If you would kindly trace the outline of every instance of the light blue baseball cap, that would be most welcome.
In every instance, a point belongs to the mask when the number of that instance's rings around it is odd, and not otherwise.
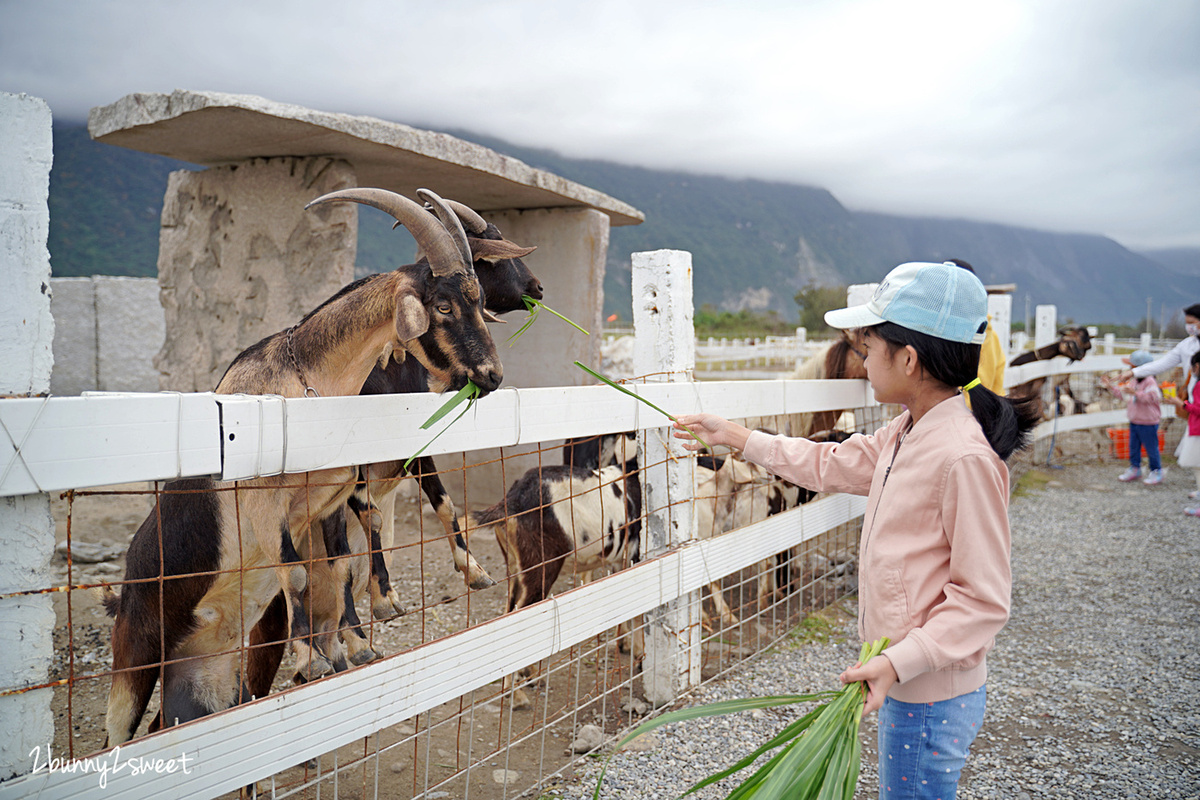
[[[888,322],[938,338],[961,343],[983,344],[987,321],[987,297],[985,287],[974,274],[952,263],[908,262],[895,267],[881,282],[867,304],[827,312],[823,319],[832,327],[843,329],[866,327]]]
[[[1153,354],[1143,349],[1139,349],[1131,353],[1128,358],[1129,364],[1134,367],[1142,366],[1149,363],[1154,360]]]

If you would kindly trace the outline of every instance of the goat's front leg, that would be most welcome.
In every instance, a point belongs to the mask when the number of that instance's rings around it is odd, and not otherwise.
[[[738,625],[740,621],[736,615],[731,610],[725,600],[721,583],[719,581],[708,584],[708,589],[714,605],[715,609],[723,627],[730,627]]]
[[[453,503],[436,473],[436,468],[430,458],[422,457],[417,460],[418,478],[422,489],[442,524],[450,543],[456,570],[464,574],[464,578],[469,588],[482,589],[496,584],[470,553],[466,541],[461,532]]]

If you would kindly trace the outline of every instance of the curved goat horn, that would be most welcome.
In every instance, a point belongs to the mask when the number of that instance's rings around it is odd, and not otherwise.
[[[327,193],[307,204],[305,209],[328,202],[351,201],[374,207],[392,216],[400,223],[406,226],[422,251],[428,254],[433,274],[438,277],[458,272],[472,271],[472,260],[469,255],[464,259],[462,255],[462,245],[455,241],[446,228],[430,215],[421,205],[397,193],[377,188],[353,188]],[[465,244],[465,237],[459,224],[458,229]]]
[[[441,223],[450,234],[458,248],[464,261],[472,271],[474,261],[462,222],[457,214],[447,206],[446,201],[429,189],[417,189],[417,197],[430,204]]]
[[[453,200],[445,199],[442,201],[451,209],[455,212],[469,232],[477,235],[483,233],[487,230],[487,223],[476,211],[462,203]]]

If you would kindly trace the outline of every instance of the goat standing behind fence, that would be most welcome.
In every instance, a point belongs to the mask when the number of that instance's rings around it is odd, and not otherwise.
[[[282,589],[289,601],[281,603],[283,629],[268,632],[266,641],[312,636],[302,612],[309,581],[294,542],[324,515],[339,509],[352,490],[357,471],[348,467],[292,476],[274,476],[232,483],[201,479],[171,482],[131,542],[123,592],[105,600],[116,619],[113,630],[114,671],[106,722],[109,746],[133,737],[161,671],[164,691],[159,724],[187,721],[229,707],[245,697],[238,683],[238,656],[244,633],[254,627]],[[471,380],[485,392],[498,388],[503,371],[485,324],[479,284],[471,266],[465,235],[460,226],[453,233],[416,203],[383,190],[354,189],[321,196],[315,203],[369,196],[406,225],[430,261],[362,279],[344,288],[290,329],[268,337],[236,357],[217,387],[218,393],[278,394],[286,397],[356,395],[373,367],[390,359],[415,358],[428,368],[434,389],[459,389]],[[442,201],[430,192],[424,195],[436,205]],[[328,585],[340,588],[341,584],[333,574]]]

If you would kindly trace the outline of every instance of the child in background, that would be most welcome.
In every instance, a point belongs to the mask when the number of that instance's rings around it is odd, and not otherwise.
[[[904,412],[872,435],[855,435],[839,444],[768,435],[711,414],[679,415],[674,435],[691,451],[701,448],[681,426],[687,426],[710,444],[741,449],[747,459],[803,487],[868,496],[859,556],[859,633],[866,642],[888,636],[892,644],[880,655],[843,672],[842,682],[865,680],[869,689],[863,712],[878,711],[880,796],[952,799],[971,744],[982,725],[986,703],[987,655],[1009,615],[1011,581],[1008,515],[1009,471],[1003,460],[1022,446],[1039,416],[1036,397],[1013,401],[982,387],[977,371],[986,327],[986,291],[975,276],[951,264],[906,263],[889,272],[868,304],[826,313],[825,322],[836,328],[863,328],[868,379],[879,402],[906,406]]]
[[[1154,377],[1134,378],[1127,384],[1114,385],[1107,376],[1102,376],[1102,382],[1116,397],[1126,402],[1129,422],[1129,451],[1130,467],[1118,477],[1121,482],[1134,481],[1141,477],[1141,450],[1145,447],[1150,471],[1142,483],[1155,486],[1163,481],[1158,441],[1158,428],[1161,417],[1162,393]],[[1145,350],[1136,350],[1125,360],[1134,368],[1150,363],[1154,357]]]
[[[1191,379],[1184,384],[1190,383],[1192,387],[1191,397],[1186,400],[1179,397],[1172,397],[1167,400],[1188,411],[1188,426],[1187,433],[1178,452],[1178,465],[1192,469],[1197,483],[1197,490],[1189,494],[1190,498],[1200,498],[1200,379],[1200,351],[1191,356],[1190,369]],[[1186,513],[1192,516],[1200,516],[1200,502],[1184,509]]]

